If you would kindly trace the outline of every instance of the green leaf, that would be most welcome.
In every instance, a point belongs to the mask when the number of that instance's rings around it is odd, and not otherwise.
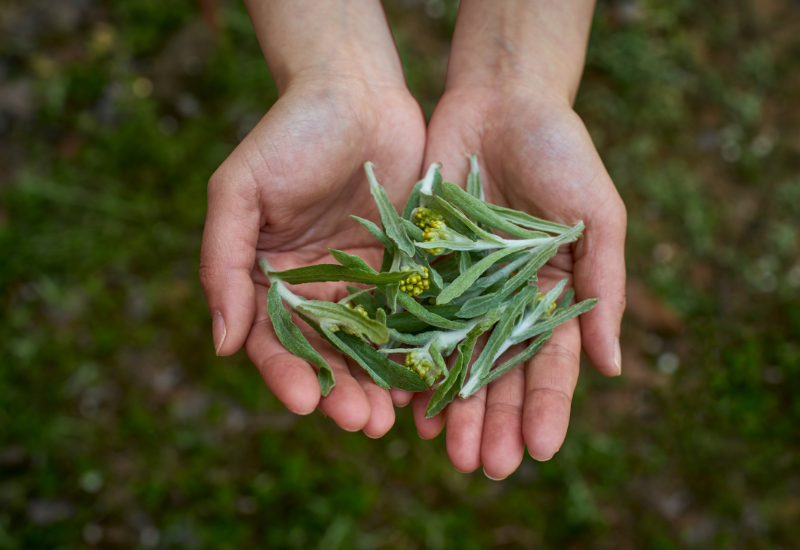
[[[466,191],[476,199],[483,200],[483,193],[482,191],[480,175],[478,163],[476,155],[470,155],[469,157],[471,169],[467,179],[467,186]]]
[[[491,370],[485,379],[484,385],[490,383],[520,364],[526,362],[535,355],[552,335],[553,331],[551,330],[544,333],[538,338],[527,348],[522,352],[500,365]]]
[[[527,251],[524,255],[514,258],[515,255],[513,254],[506,258],[509,263],[492,274],[479,279],[470,287],[469,291],[478,291],[487,289],[499,282],[507,279],[512,272],[527,262],[536,254],[536,249]]]
[[[439,331],[431,331],[418,334],[409,334],[400,332],[393,328],[389,327],[390,338],[395,341],[414,346],[423,346],[425,345],[442,332]]]
[[[340,250],[332,249],[328,249],[330,254],[341,264],[346,267],[367,271],[373,273],[377,273],[373,268],[366,263],[363,259],[358,256],[349,254]]]
[[[458,316],[462,318],[471,318],[482,314],[499,305],[511,293],[529,280],[535,280],[536,272],[552,257],[556,254],[560,245],[576,239],[583,228],[583,224],[579,223],[568,232],[553,238],[549,244],[536,248],[527,263],[519,270],[517,274],[505,283],[499,292],[492,294],[486,294],[473,298],[465,302]]]
[[[556,308],[556,311],[561,310],[568,308],[575,294],[574,288],[569,288],[565,293],[561,300],[559,302]]]
[[[403,210],[402,218],[411,222],[414,210],[420,205],[420,190],[423,184],[424,180],[421,180],[415,184],[407,201]]]
[[[459,272],[461,276],[468,271],[472,266],[472,262],[471,257],[469,251],[465,250],[466,251],[456,252],[456,256],[458,257],[459,265]]]
[[[439,206],[453,217],[457,219],[466,226],[476,235],[483,240],[501,245],[505,244],[501,238],[485,230],[480,227],[454,206],[442,198],[438,196],[436,198]],[[470,197],[470,200],[476,200],[458,187],[448,182],[444,182],[444,186],[451,186],[459,190],[465,196]],[[476,201],[481,204],[485,204],[481,201]],[[541,236],[547,237],[546,234]]]
[[[464,383],[468,368],[478,337],[489,328],[479,325],[469,332],[465,340],[458,345],[458,350],[459,354],[453,366],[430,400],[426,410],[426,418],[431,418],[443,410],[445,406],[451,402],[461,389]]]
[[[296,325],[291,321],[291,313],[284,308],[276,284],[269,288],[267,302],[268,312],[277,336],[286,349],[295,355],[319,367],[318,378],[322,395],[327,396],[335,384],[334,375],[332,369],[317,351],[312,347]]]
[[[436,269],[431,266],[427,257],[427,253],[423,252],[419,252],[416,256],[417,262],[427,268],[430,275],[431,285],[432,286],[431,290],[438,294],[444,288],[444,284],[442,278]]]
[[[365,368],[370,374],[374,373],[383,381],[392,387],[412,392],[426,391],[429,387],[416,373],[401,365],[392,361],[372,347],[356,337],[342,332],[335,333],[340,340],[350,348],[358,357],[353,357],[362,367],[366,364],[370,368]]]
[[[387,327],[395,329],[401,332],[417,332],[429,328],[430,324],[409,311],[394,314],[387,317]],[[457,313],[462,306],[456,304],[441,306],[432,306],[420,304],[415,302],[421,308],[433,315],[449,320],[455,319]]]
[[[366,284],[379,285],[398,283],[408,277],[408,273],[398,272],[375,273],[374,270],[369,271],[332,264],[319,264],[277,272],[272,271],[268,274],[290,284],[299,284],[315,282],[336,281],[343,281]]]
[[[423,230],[418,227],[411,222],[403,218],[402,221],[407,233],[410,237],[412,239],[416,241],[423,241]]]
[[[370,186],[371,193],[377,204],[384,230],[389,239],[395,243],[399,249],[408,255],[413,256],[415,251],[414,244],[409,238],[407,234],[401,218],[388,198],[384,189],[377,181],[373,172],[372,163],[368,161],[364,165],[367,176]]]
[[[523,212],[498,206],[486,202],[486,206],[502,219],[510,223],[537,230],[557,234],[561,234],[569,230],[570,226],[557,223],[545,220],[531,216]]]
[[[524,333],[514,340],[517,343],[524,341],[552,329],[561,324],[577,316],[590,310],[597,304],[598,299],[594,298],[580,302],[560,312],[557,310],[551,317],[536,324]]]
[[[448,372],[444,359],[438,347],[433,343],[429,348],[429,352],[432,358],[435,365],[444,373]]]
[[[359,364],[371,376],[378,386],[384,389],[390,389],[389,383],[378,373],[378,369],[374,368],[372,364],[364,359],[356,350],[352,348],[349,344],[357,341],[366,346],[366,344],[356,337],[352,337],[352,340],[345,341],[345,337],[351,336],[341,331],[333,332],[327,327],[322,325],[318,328],[328,341],[341,352],[348,356]]]
[[[505,257],[513,253],[520,251],[523,247],[516,247],[497,251],[475,264],[450,284],[447,288],[442,291],[436,299],[436,303],[440,305],[446,304],[461,295],[470,288],[475,281],[490,267]],[[466,256],[466,253],[461,254]]]
[[[524,288],[513,297],[498,321],[486,345],[472,367],[470,379],[458,395],[465,398],[472,394],[485,384],[483,380],[491,367],[497,352],[511,335],[517,318],[522,314],[526,305],[536,294],[536,288],[528,286]]]
[[[348,285],[347,288],[350,294],[337,303],[344,304],[351,302],[362,307],[368,312],[371,317],[376,314],[373,298],[370,292],[376,288],[374,287],[367,289],[360,289]]]
[[[489,204],[471,195],[452,183],[445,182],[443,185],[445,198],[464,212],[468,216],[493,228],[498,229],[516,237],[527,239],[543,237],[547,237],[548,235],[540,232],[532,231],[521,228],[505,220],[499,215],[489,208]]]
[[[435,268],[442,278],[444,283],[449,283],[456,279],[460,274],[458,261],[455,255],[450,255],[435,262]]]
[[[321,319],[329,319],[359,332],[375,343],[380,345],[388,342],[389,334],[386,326],[374,320],[365,317],[358,312],[341,304],[315,300],[309,300],[297,305],[297,309],[308,315]]]
[[[388,249],[393,249],[394,245],[386,235],[377,225],[370,221],[354,215],[349,216],[363,226]]]
[[[397,298],[399,303],[410,313],[430,325],[433,326],[450,330],[462,330],[466,325],[462,322],[450,320],[429,311],[417,302],[410,296],[399,291]]]

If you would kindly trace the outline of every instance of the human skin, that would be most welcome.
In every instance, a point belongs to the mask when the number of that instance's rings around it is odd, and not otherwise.
[[[451,51],[445,93],[438,103],[428,128],[425,164],[442,161],[445,181],[464,182],[469,169],[466,153],[478,154],[487,201],[521,210],[549,220],[571,225],[581,220],[587,225],[581,240],[562,249],[539,273],[539,286],[546,290],[568,276],[578,299],[600,298],[595,309],[557,328],[543,349],[526,365],[518,367],[465,400],[456,400],[432,420],[423,418],[429,394],[414,395],[413,407],[418,430],[423,439],[437,436],[447,423],[446,445],[451,462],[459,471],[470,472],[483,465],[485,474],[492,479],[507,478],[521,463],[525,447],[536,460],[549,460],[562,445],[568,428],[571,400],[578,376],[581,347],[598,371],[610,377],[621,373],[619,334],[625,303],[625,252],[626,210],[585,128],[572,106],[581,76],[594,3],[586,0],[499,0],[489,3],[478,0],[461,0]]]
[[[420,435],[426,439],[439,434],[447,418],[447,451],[456,469],[472,472],[482,464],[486,475],[499,480],[517,469],[526,447],[537,460],[550,458],[565,439],[581,346],[600,373],[620,374],[619,326],[624,304],[624,263],[625,209],[580,119],[571,108],[580,78],[593,5],[585,0],[524,2],[511,0],[461,2],[448,70],[446,93],[437,106],[426,135],[421,112],[405,86],[397,54],[379,2],[250,1],[246,4],[281,98],[213,176],[209,184],[209,206],[201,262],[201,279],[209,302],[215,346],[219,355],[235,353],[243,344],[273,393],[291,410],[304,415],[318,408],[347,430],[363,429],[371,438],[383,435],[395,421],[392,403],[403,405],[412,398],[407,392],[380,390],[365,373],[304,327],[305,334],[335,370],[337,385],[328,397],[321,398],[314,370],[308,363],[288,353],[278,341],[265,311],[267,280],[253,268],[257,256],[265,256],[278,270],[331,260],[327,247],[358,254],[377,268],[381,252],[374,239],[347,217],[351,213],[378,220],[361,167],[365,160],[375,161],[377,174],[396,206],[402,205],[423,166],[442,160],[445,180],[464,181],[468,170],[467,153],[478,153],[487,200],[563,223],[586,222],[584,238],[564,249],[540,271],[540,284],[544,289],[569,276],[580,300],[598,296],[600,305],[579,319],[562,325],[534,360],[464,400],[456,400],[434,419],[423,419],[429,392],[414,397],[414,413]],[[343,285],[302,285],[295,290],[309,298],[335,300],[346,294]]]
[[[231,355],[244,346],[269,388],[293,413],[306,414],[319,409],[347,431],[363,430],[369,437],[381,437],[395,421],[391,392],[378,387],[362,369],[346,360],[303,323],[298,323],[312,345],[319,350],[335,372],[336,385],[327,397],[322,397],[314,368],[309,363],[289,353],[279,342],[266,312],[268,281],[255,267],[257,257],[266,257],[277,270],[318,263],[333,263],[328,247],[359,255],[377,269],[383,252],[382,245],[350,217],[351,213],[375,221],[379,219],[363,169],[363,162],[371,160],[393,203],[403,204],[422,166],[425,138],[425,122],[420,109],[406,87],[398,55],[380,2],[371,0],[245,0],[247,8],[279,92],[279,100],[211,177],[208,188],[208,208],[201,255],[200,279],[208,301],[216,354]],[[299,285],[293,290],[311,299],[338,300],[347,294],[344,284]],[[401,403],[409,398],[398,394]]]

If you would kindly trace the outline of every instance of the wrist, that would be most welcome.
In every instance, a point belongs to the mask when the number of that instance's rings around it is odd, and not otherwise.
[[[256,0],[244,0],[268,65],[281,95],[292,85],[305,82],[329,79],[359,79],[376,86],[406,87],[402,67],[381,3],[377,0],[271,0],[267,2]]]
[[[568,105],[572,104],[581,78],[594,4],[594,0],[499,0],[490,4],[479,0],[461,0],[448,67],[446,90],[473,87],[500,89],[525,90],[550,101],[565,101]]]

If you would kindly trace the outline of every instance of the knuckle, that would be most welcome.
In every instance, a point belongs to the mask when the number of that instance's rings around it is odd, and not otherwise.
[[[536,394],[543,395],[551,395],[564,401],[570,407],[572,400],[572,394],[560,388],[547,386],[545,387],[534,387],[529,390],[526,395],[526,401],[533,398]]]

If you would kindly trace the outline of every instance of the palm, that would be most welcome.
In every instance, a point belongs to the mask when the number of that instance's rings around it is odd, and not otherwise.
[[[568,423],[571,396],[577,379],[581,343],[598,369],[607,374],[614,374],[612,343],[606,329],[600,328],[605,319],[613,317],[607,306],[620,307],[605,297],[620,293],[624,280],[624,267],[613,266],[609,277],[597,278],[600,254],[608,238],[617,242],[624,238],[625,210],[581,121],[569,107],[532,99],[529,95],[488,88],[449,91],[440,102],[430,124],[425,162],[442,161],[445,180],[464,181],[469,168],[465,154],[477,153],[482,171],[482,183],[488,201],[566,224],[586,223],[585,237],[572,246],[565,246],[540,272],[540,285],[546,289],[568,276],[579,300],[598,296],[604,304],[580,321],[575,320],[562,326],[532,362],[502,378],[469,400],[453,403],[447,412],[449,455],[458,469],[471,470],[482,464],[492,477],[504,477],[518,466],[525,443],[533,457],[546,459],[559,448]],[[441,429],[442,418],[428,423],[420,422],[420,429],[430,435]],[[605,293],[598,289],[598,281],[613,281]]]
[[[307,413],[317,405],[346,429],[363,429],[378,435],[394,421],[389,394],[375,386],[363,372],[351,367],[314,333],[306,335],[315,347],[320,348],[335,371],[337,384],[329,396],[321,399],[314,373],[306,362],[286,353],[275,337],[266,312],[267,278],[252,268],[256,256],[265,256],[277,270],[333,261],[327,250],[332,247],[360,256],[377,268],[384,248],[349,216],[353,214],[376,221],[378,216],[362,166],[367,159],[375,163],[378,176],[391,185],[386,186],[390,199],[398,205],[408,194],[421,165],[424,141],[424,121],[417,105],[405,90],[391,89],[353,91],[353,84],[339,88],[326,83],[325,88],[286,93],[216,172],[209,189],[209,204],[227,209],[223,221],[232,219],[230,201],[241,208],[238,217],[241,221],[233,246],[240,264],[250,271],[252,293],[241,294],[242,308],[251,308],[252,329],[246,337],[246,349],[270,388],[293,411]],[[346,293],[345,284],[300,285],[295,291],[312,299],[338,300]],[[371,412],[375,426],[363,427]]]

